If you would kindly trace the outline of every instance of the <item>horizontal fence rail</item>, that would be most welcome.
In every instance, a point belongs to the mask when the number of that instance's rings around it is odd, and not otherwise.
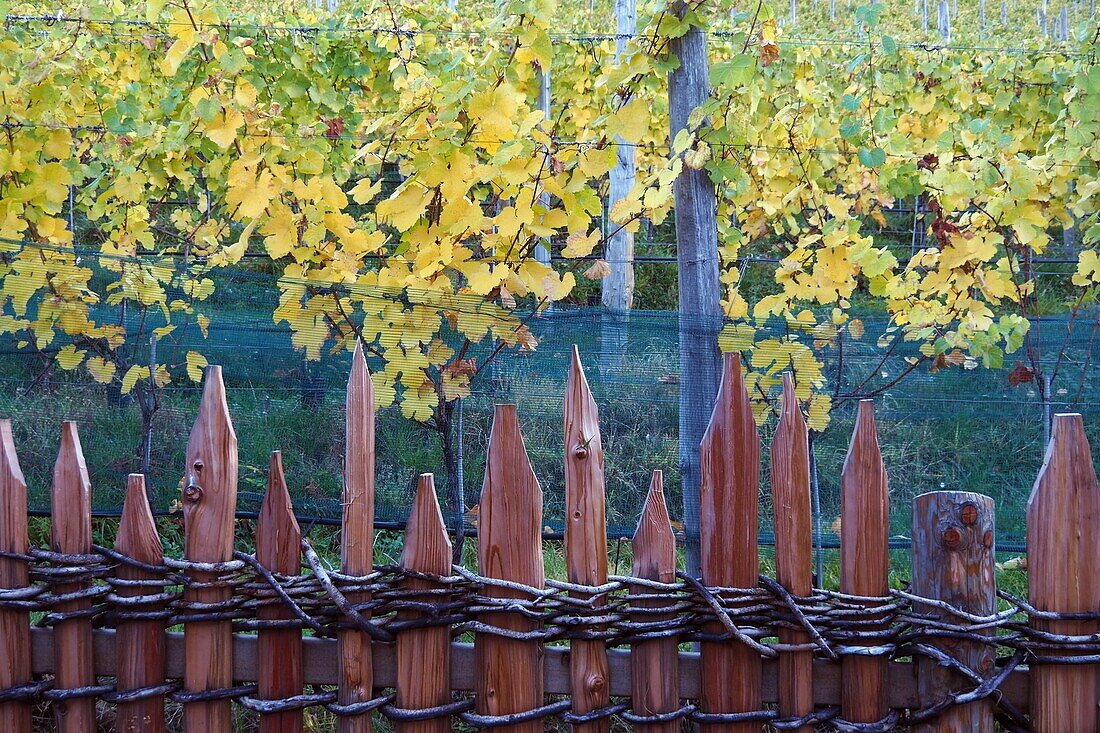
[[[326,709],[340,731],[371,731],[381,715],[402,732],[426,733],[461,728],[534,732],[554,723],[593,733],[626,728],[665,733],[691,722],[706,731],[837,730],[867,733],[913,728],[923,731],[1096,731],[1100,725],[1100,493],[1080,415],[1056,415],[1048,451],[1028,504],[1028,599],[995,588],[994,505],[989,497],[966,491],[932,492],[913,501],[913,583],[889,587],[889,489],[870,402],[862,402],[843,472],[839,591],[813,587],[807,434],[792,377],[785,380],[781,416],[771,451],[777,576],[760,575],[757,551],[760,445],[737,355],[727,355],[711,423],[701,443],[701,579],[680,572],[660,471],[655,469],[635,537],[631,576],[608,573],[603,452],[597,408],[575,351],[563,403],[566,581],[545,577],[542,538],[543,492],[528,456],[514,406],[496,407],[481,492],[476,572],[455,564],[431,474],[420,475],[399,564],[374,564],[374,394],[362,351],[357,348],[348,382],[343,530],[339,563],[323,560],[296,523],[279,451],[271,455],[267,493],[255,526],[254,555],[241,550],[235,536],[237,445],[219,368],[209,366],[181,483],[185,537],[183,558],[165,557],[140,474],[131,475],[115,547],[93,544],[89,480],[75,423],[65,423],[54,473],[50,547],[29,544],[26,493],[9,422],[0,420],[0,732],[30,733],[33,706],[49,703],[58,731],[95,731],[99,702],[116,706],[118,730],[167,731],[166,705],[180,705],[185,731],[232,731],[238,706],[259,717],[259,731],[302,731],[306,709]]]

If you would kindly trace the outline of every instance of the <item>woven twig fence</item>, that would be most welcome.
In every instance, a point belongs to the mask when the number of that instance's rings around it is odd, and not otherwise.
[[[759,445],[736,358],[728,358],[711,426],[702,444],[702,579],[677,572],[674,537],[657,471],[634,539],[632,576],[608,575],[604,529],[602,452],[596,410],[575,357],[564,403],[568,582],[545,579],[541,551],[541,491],[527,459],[513,407],[496,408],[480,505],[477,573],[451,564],[451,549],[430,474],[421,475],[399,566],[372,564],[373,397],[362,354],[357,352],[348,393],[345,517],[340,567],[326,564],[297,529],[278,453],[273,455],[267,496],[256,524],[255,554],[233,549],[237,449],[218,369],[211,368],[191,443],[183,490],[187,558],[163,558],[141,476],[131,476],[115,548],[91,544],[90,486],[75,425],[66,424],[54,477],[51,549],[28,546],[25,491],[8,422],[0,425],[0,731],[31,731],[31,706],[48,701],[61,731],[95,731],[97,701],[117,705],[117,730],[165,730],[165,703],[181,703],[188,731],[230,731],[234,703],[258,715],[261,731],[301,731],[306,708],[326,708],[344,731],[369,730],[380,715],[404,732],[467,729],[541,730],[551,718],[580,730],[676,731],[689,721],[705,731],[836,730],[1097,730],[1100,701],[1100,496],[1080,416],[1060,415],[1028,509],[1029,599],[1017,598],[994,587],[993,501],[971,492],[934,492],[914,500],[912,585],[902,590],[887,587],[887,486],[869,402],[862,405],[842,479],[841,590],[832,592],[811,585],[807,433],[789,379],[771,465],[776,502],[777,578],[758,575],[756,539]]]

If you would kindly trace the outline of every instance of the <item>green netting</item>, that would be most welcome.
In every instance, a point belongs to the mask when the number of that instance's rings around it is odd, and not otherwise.
[[[477,502],[493,403],[516,402],[529,453],[546,495],[545,524],[553,531],[560,529],[563,500],[562,398],[571,347],[578,345],[599,407],[606,459],[609,532],[619,536],[631,534],[653,469],[662,468],[674,519],[682,514],[678,452],[679,329],[706,326],[698,319],[667,312],[634,311],[625,317],[596,308],[559,307],[530,320],[540,345],[535,352],[503,351],[475,381],[472,395],[463,401],[462,447],[467,508]],[[343,430],[343,392],[351,355],[325,353],[319,362],[307,363],[291,344],[288,328],[274,324],[270,315],[278,299],[273,277],[247,271],[219,279],[217,311],[204,340],[196,328],[178,330],[158,348],[201,351],[223,367],[230,407],[240,443],[240,512],[257,512],[265,484],[269,451],[281,449],[297,511],[304,520],[339,521]],[[906,541],[910,498],[924,491],[947,487],[991,494],[998,506],[998,545],[1005,550],[1022,546],[1026,500],[1043,457],[1044,411],[1034,382],[1011,386],[1008,376],[1017,363],[1011,355],[1002,369],[920,368],[876,398],[880,438],[890,478],[894,533],[899,544]],[[49,510],[49,482],[62,419],[75,419],[80,424],[97,513],[120,511],[126,474],[140,469],[141,416],[137,407],[77,373],[43,372],[44,362],[3,342],[0,346],[0,413],[11,417],[34,512]],[[387,408],[378,415],[377,520],[383,526],[403,523],[418,473],[432,471],[445,501],[448,489],[438,433],[403,418],[398,408]],[[1053,356],[1063,343],[1067,345],[1050,410],[1083,412],[1095,452],[1100,445],[1100,377],[1094,367],[1100,348],[1087,325],[1069,329],[1066,318],[1049,318],[1033,325],[1042,352]],[[177,495],[185,445],[199,399],[198,387],[177,384],[166,389],[153,424],[152,464],[147,478],[156,511],[167,512]],[[887,385],[908,365],[906,347],[885,353],[876,342],[888,324],[882,317],[866,316],[864,338],[846,342],[841,392]],[[835,545],[839,502],[839,476],[852,425],[854,403],[838,408],[829,427],[814,439],[819,472],[821,543]],[[762,426],[761,529],[765,542],[771,533],[767,448],[774,425]],[[826,377],[834,384],[839,365],[834,353],[826,363]],[[709,417],[711,405],[692,406],[701,420]],[[493,348],[487,341],[473,355],[483,357]],[[136,329],[133,313],[124,322]]]

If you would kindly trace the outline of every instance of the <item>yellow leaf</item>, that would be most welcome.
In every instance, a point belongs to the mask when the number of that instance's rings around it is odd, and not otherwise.
[[[194,29],[190,27],[182,27],[179,32],[177,38],[169,49],[161,65],[162,72],[167,76],[175,76],[181,64],[196,43],[196,34]],[[178,27],[174,23],[172,27]]]
[[[209,337],[208,328],[210,320],[207,316],[201,314],[197,316],[197,322],[204,339]]]
[[[204,369],[208,364],[207,358],[198,352],[188,351],[186,358],[186,366],[188,377],[194,382],[198,383],[202,381]]]
[[[116,367],[113,362],[109,362],[97,356],[93,356],[88,359],[86,363],[86,367],[95,381],[99,383],[109,383],[113,378],[116,372]]]
[[[562,252],[562,256],[572,258],[589,256],[600,238],[600,234],[599,230],[594,230],[587,235],[583,235],[579,233],[570,234],[566,242],[566,245]]]
[[[1085,287],[1092,283],[1100,283],[1100,255],[1094,250],[1085,250],[1080,254],[1077,270],[1072,279],[1073,284],[1081,287]]]
[[[120,390],[122,394],[127,394],[132,391],[138,380],[149,377],[150,371],[147,366],[132,366],[127,371],[123,378]]]
[[[379,203],[376,208],[376,213],[393,227],[403,232],[411,228],[420,219],[432,197],[432,189],[426,189],[415,181],[410,181],[396,195]]]
[[[68,371],[74,369],[82,363],[84,355],[86,354],[86,350],[78,350],[75,345],[69,344],[62,348],[58,353],[56,358],[59,365],[62,369]]]
[[[641,100],[634,100],[616,113],[611,126],[614,132],[630,143],[635,143],[640,141],[649,128],[650,117],[647,103]]]
[[[239,110],[232,108],[226,108],[205,126],[205,135],[222,149],[227,149],[236,139],[237,131],[244,123],[244,117]]]
[[[864,325],[860,319],[852,319],[848,325],[849,332],[852,337],[857,340],[861,339],[864,334]]]
[[[595,261],[591,267],[590,267],[583,273],[586,278],[593,280],[598,280],[607,276],[611,271],[610,265],[603,259],[600,259]]]

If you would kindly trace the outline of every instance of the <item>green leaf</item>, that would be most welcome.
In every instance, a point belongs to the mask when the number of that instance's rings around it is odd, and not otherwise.
[[[862,126],[861,122],[857,120],[850,120],[839,124],[839,130],[843,139],[850,140],[858,136]]]
[[[886,152],[879,147],[872,148],[874,149],[861,148],[858,154],[858,158],[866,167],[873,168],[877,168],[883,165],[886,159]]]
[[[746,84],[751,81],[755,67],[755,58],[748,54],[738,54],[731,60],[718,63],[711,67],[710,78],[712,86],[738,86]]]

